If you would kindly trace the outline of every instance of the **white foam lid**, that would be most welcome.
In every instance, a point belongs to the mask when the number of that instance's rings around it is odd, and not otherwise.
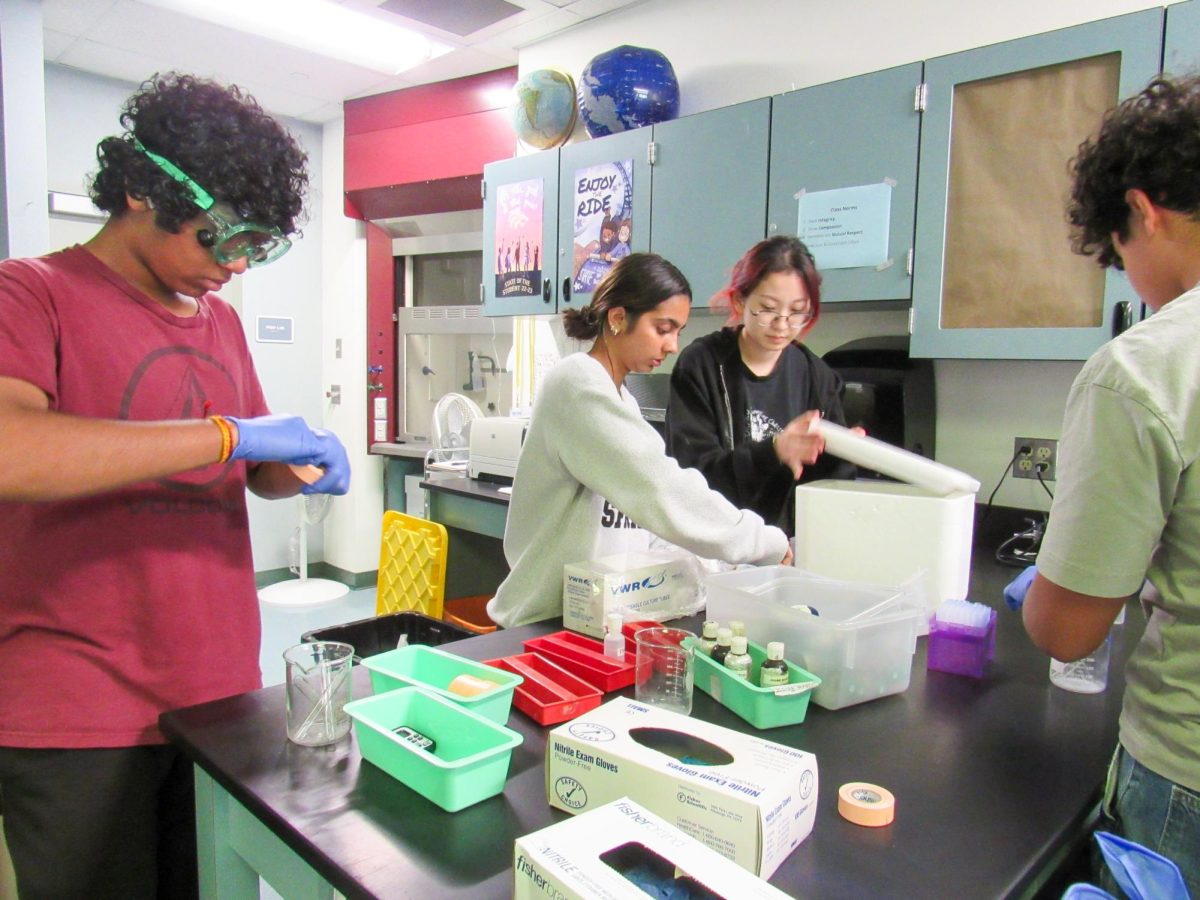
[[[857,434],[850,429],[822,419],[815,422],[815,429],[824,439],[826,452],[845,460],[922,488],[941,496],[958,492],[977,493],[981,484],[966,473],[871,437]]]

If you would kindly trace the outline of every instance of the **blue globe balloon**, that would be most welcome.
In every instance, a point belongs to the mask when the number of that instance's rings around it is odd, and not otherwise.
[[[589,136],[598,137],[676,118],[678,114],[680,98],[678,81],[670,61],[657,50],[623,45],[594,57],[585,67],[580,78],[578,92],[579,112]]]

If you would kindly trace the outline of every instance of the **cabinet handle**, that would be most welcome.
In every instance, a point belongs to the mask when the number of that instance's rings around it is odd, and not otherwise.
[[[1132,323],[1132,304],[1128,301],[1119,301],[1114,306],[1112,314],[1111,331],[1113,337],[1118,336],[1130,327]]]
[[[552,296],[552,289],[548,279],[543,279],[543,301],[548,304],[551,302]]]
[[[571,295],[571,282],[569,276],[563,279],[562,294],[562,300],[564,304],[569,303]]]

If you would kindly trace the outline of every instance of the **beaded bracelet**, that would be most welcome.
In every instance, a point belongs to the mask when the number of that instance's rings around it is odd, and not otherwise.
[[[233,439],[231,427],[224,417],[219,415],[213,415],[208,418],[217,426],[221,433],[221,451],[217,463],[224,463],[228,461],[233,451]]]

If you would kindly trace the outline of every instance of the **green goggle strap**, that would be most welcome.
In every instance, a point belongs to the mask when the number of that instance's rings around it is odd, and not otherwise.
[[[133,146],[157,165],[160,169],[189,190],[200,209],[206,211],[212,208],[216,200],[203,188],[175,164],[169,160],[147,149],[135,136],[131,135]]]

